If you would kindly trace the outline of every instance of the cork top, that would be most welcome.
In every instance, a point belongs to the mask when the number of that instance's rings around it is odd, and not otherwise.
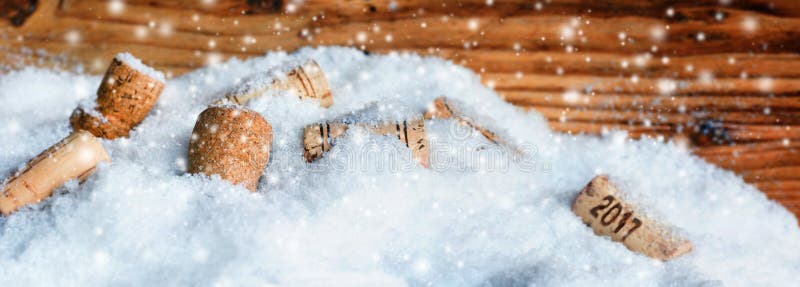
[[[128,60],[113,59],[97,91],[97,97],[95,105],[82,105],[75,109],[70,119],[70,123],[75,130],[87,130],[96,136],[111,139],[128,136],[130,131],[140,123],[141,123],[155,104],[164,87],[163,75],[145,66],[139,61],[132,60],[130,54],[122,54],[118,57]]]
[[[449,106],[445,97],[440,97],[436,99],[429,105],[427,110],[424,115],[424,119],[443,119],[452,118],[453,114]]]
[[[208,175],[218,175],[223,179],[235,184],[242,184],[251,191],[256,191],[258,181],[268,162],[273,135],[271,125],[257,112],[238,106],[213,106],[208,108],[200,114],[193,130],[188,152],[189,164],[188,172],[193,174],[200,173]]]
[[[131,54],[126,52],[116,54],[115,59],[119,60],[138,72],[144,74],[153,79],[162,83],[165,83],[166,81],[165,75],[161,72],[149,66],[145,65],[142,61]]]

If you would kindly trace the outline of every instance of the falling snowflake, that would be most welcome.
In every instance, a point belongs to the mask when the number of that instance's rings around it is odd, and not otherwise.
[[[81,39],[81,33],[76,30],[70,30],[65,33],[64,37],[68,44],[72,45],[76,45],[80,43]]]
[[[700,32],[696,35],[696,39],[698,42],[702,42],[705,41],[706,37],[705,33],[701,32]]]
[[[568,103],[576,103],[580,100],[581,96],[577,91],[571,90],[565,91],[562,95],[563,100]]]
[[[115,15],[120,14],[124,11],[125,7],[125,3],[123,1],[119,0],[113,0],[108,2],[108,6],[107,6],[109,13],[113,14]]]
[[[472,31],[477,31],[479,27],[479,21],[476,19],[470,19],[468,22],[468,29]]]
[[[659,79],[657,82],[657,88],[659,93],[663,95],[667,95],[671,94],[675,92],[677,88],[677,84],[674,80],[668,79]]]
[[[760,91],[764,92],[768,92],[772,91],[773,86],[773,82],[772,78],[766,77],[762,77],[758,79],[757,86]]]
[[[755,32],[758,28],[758,20],[755,18],[751,16],[746,16],[748,17],[745,17],[741,24],[743,29],[747,32],[750,33]]]

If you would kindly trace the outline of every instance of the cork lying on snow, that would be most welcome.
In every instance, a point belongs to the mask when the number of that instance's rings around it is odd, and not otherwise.
[[[97,100],[92,107],[78,107],[73,113],[70,121],[74,130],[72,134],[46,150],[30,161],[13,176],[5,181],[0,199],[0,212],[6,216],[24,205],[38,202],[50,196],[54,190],[69,180],[77,178],[81,180],[91,174],[99,162],[111,160],[97,137],[112,139],[129,134],[130,130],[140,123],[154,105],[164,86],[163,75],[142,63],[131,55],[126,53],[120,53],[113,59],[97,92]]]
[[[430,105],[424,116],[427,119],[455,119],[458,123],[474,129],[481,133],[486,138],[495,143],[499,143],[503,141],[493,132],[475,123],[470,117],[466,115],[455,106],[453,105],[454,101],[445,97],[439,97]]]
[[[141,64],[130,61],[123,61],[125,57],[133,57],[126,54],[122,54],[113,59],[97,91],[96,107],[79,107],[74,110],[70,120],[72,127],[76,130],[81,129],[89,131],[96,136],[111,139],[128,136],[130,130],[142,122],[152,108],[159,97],[164,87],[163,79],[142,69]]]
[[[54,190],[69,180],[77,178],[82,180],[93,172],[97,164],[102,161],[110,161],[109,156],[97,138],[87,131],[80,130],[73,133],[66,138],[46,150],[31,160],[19,171],[4,184],[3,193],[0,199],[0,211],[3,215],[7,215],[28,204],[35,203],[50,196]]]
[[[675,258],[690,251],[692,246],[691,242],[677,237],[670,233],[668,228],[635,212],[633,207],[616,196],[617,189],[604,175],[593,178],[575,199],[572,206],[573,212],[592,228],[596,234],[608,236],[614,241],[621,242],[630,250],[641,253],[649,257],[664,260]]]
[[[188,172],[193,174],[202,173],[208,175],[218,175],[222,178],[234,184],[242,184],[251,191],[256,191],[258,181],[269,160],[272,139],[273,135],[271,125],[257,113],[251,110],[236,106],[218,106],[208,108],[200,114],[193,130],[188,152],[189,166]]]
[[[336,138],[340,136],[352,125],[361,126],[371,131],[376,134],[396,137],[402,142],[411,150],[412,156],[418,163],[426,168],[430,166],[429,159],[429,148],[423,118],[399,122],[383,123],[375,125],[359,123],[349,124],[338,122],[327,122],[309,125],[304,128],[303,135],[304,157],[308,163],[320,157],[332,147]]]
[[[494,143],[512,150],[518,154],[524,154],[524,152],[521,148],[506,140],[501,136],[482,125],[477,123],[468,113],[461,108],[463,104],[458,101],[443,96],[436,99],[429,105],[427,110],[424,115],[424,119],[452,119],[456,121],[461,125],[471,128],[477,131],[487,139]]]
[[[227,94],[224,99],[216,102],[215,104],[238,104],[242,105],[251,100],[259,97],[268,90],[290,91],[302,99],[317,99],[321,107],[328,107],[333,104],[333,99],[330,87],[322,69],[314,60],[308,60],[303,64],[296,67],[282,75],[273,71],[255,74],[244,80],[244,82],[235,89]]]

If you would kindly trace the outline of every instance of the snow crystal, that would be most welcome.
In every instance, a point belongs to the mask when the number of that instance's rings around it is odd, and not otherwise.
[[[501,100],[470,71],[443,60],[403,54],[371,57],[351,48],[317,48],[289,54],[277,52],[243,61],[234,59],[169,80],[156,108],[128,138],[103,142],[114,162],[102,164],[82,185],[72,180],[47,200],[0,219],[0,286],[108,286],[112,285],[293,286],[588,286],[600,282],[610,286],[793,286],[800,271],[800,231],[794,216],[731,172],[715,168],[681,148],[655,140],[632,141],[620,132],[610,132],[601,138],[551,133],[544,118],[534,112],[525,112]],[[255,194],[214,177],[185,174],[187,147],[199,112],[246,76],[310,58],[319,62],[330,82],[336,104],[325,110],[316,103],[278,94],[259,98],[247,104],[271,123],[274,135],[270,162]],[[0,77],[0,122],[14,125],[0,125],[0,174],[7,176],[35,154],[69,134],[68,116],[81,99],[90,98],[101,77],[26,68]],[[431,149],[431,170],[416,165],[405,146],[394,138],[374,135],[362,128],[349,129],[328,154],[308,165],[302,157],[302,126],[343,117],[365,109],[383,110],[389,117],[422,111],[440,95],[456,99],[468,106],[474,118],[488,119],[516,142],[527,144],[526,157],[519,161],[475,132],[466,133],[452,120],[425,121]],[[631,252],[621,244],[593,234],[570,209],[573,198],[596,173],[608,173],[626,198],[652,217],[675,227],[696,246],[692,252],[667,263]],[[379,117],[384,114],[372,112],[361,117]]]
[[[135,70],[148,76],[151,78],[161,82],[165,82],[165,77],[163,73],[152,68],[146,65],[139,59],[129,53],[120,53],[115,56],[116,59],[125,63],[129,66]]]

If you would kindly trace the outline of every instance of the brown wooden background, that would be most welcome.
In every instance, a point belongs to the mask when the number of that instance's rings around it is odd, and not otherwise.
[[[136,0],[114,1],[82,0],[5,0],[0,5],[0,62],[7,70],[27,65],[69,68],[81,63],[91,73],[101,73],[113,54],[127,50],[173,77],[212,62],[235,56],[242,58],[260,55],[270,50],[293,50],[306,45],[351,45],[372,53],[407,51],[443,56],[477,71],[487,85],[495,88],[508,102],[543,113],[554,130],[570,133],[598,133],[610,129],[629,130],[633,136],[664,136],[688,143],[696,154],[717,165],[735,171],[768,195],[800,215],[800,26],[800,0],[700,0],[696,1],[582,0],[491,0],[316,0],[294,1],[234,0]]]

